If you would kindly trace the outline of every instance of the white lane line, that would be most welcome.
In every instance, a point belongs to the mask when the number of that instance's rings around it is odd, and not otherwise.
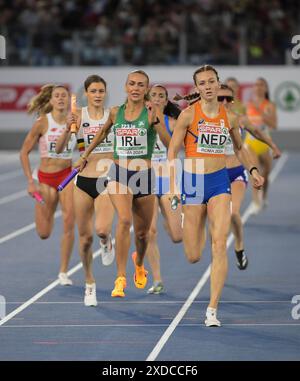
[[[25,189],[26,190],[19,191],[4,197],[0,198],[0,205],[2,205],[16,200],[24,197],[27,196],[29,197],[27,190]]]
[[[6,173],[0,174],[0,182],[6,181],[20,176],[23,175],[23,171],[21,170],[14,170],[16,171],[11,171]]]
[[[209,265],[205,272],[189,296],[184,304],[159,340],[156,345],[148,356],[146,361],[154,361],[157,357],[168,340],[184,316],[190,307],[205,284],[209,278],[211,269],[211,265]],[[283,166],[286,162],[288,157],[287,153],[283,153],[281,157],[277,162],[270,176],[270,182],[273,182],[278,175]],[[243,225],[251,215],[251,211],[253,207],[252,201],[242,216]],[[228,236],[227,244],[227,248],[230,246],[234,238],[232,233]]]
[[[68,324],[64,324],[42,325],[44,324],[36,325],[6,325],[0,328],[66,328],[99,327],[130,327],[134,328],[141,327],[165,327],[169,324],[157,324]],[[247,327],[258,326],[295,326],[299,327],[300,325],[299,323],[228,323],[226,324],[222,324],[222,327],[227,326],[243,326]],[[180,324],[179,328],[180,327],[199,327],[203,326],[207,329],[204,324],[200,323],[195,324],[191,323],[192,324]],[[210,329],[213,330],[213,328]]]
[[[124,301],[126,300],[119,301],[115,300],[117,301],[101,301],[101,304],[118,304],[116,303],[125,304],[176,304],[181,304],[185,302],[185,300],[179,301]],[[235,301],[220,301],[219,304],[225,303],[232,304],[238,303],[242,304],[246,304],[257,303],[263,304],[268,303],[266,304],[281,303],[286,303],[290,304],[291,300],[264,301],[261,300],[257,301],[242,301],[239,300]],[[38,302],[34,303],[37,305],[60,304],[64,304],[68,305],[71,304],[75,304],[82,305],[82,302],[77,302],[71,301],[73,302],[59,301],[49,301],[47,302]],[[194,304],[204,304],[209,303],[209,300],[201,301],[194,301]],[[24,301],[18,302],[7,302],[6,300],[6,305],[12,304],[17,304],[17,305],[25,303]]]
[[[45,288],[28,300],[16,309],[14,310],[3,318],[0,322],[0,326],[4,326],[2,325],[13,318],[28,307],[34,303],[43,296],[53,289],[58,285],[59,285],[59,280],[57,279]],[[68,276],[70,276],[82,268],[82,263],[79,263],[67,272]],[[93,257],[94,259],[100,255],[100,249],[93,253]],[[134,227],[130,227],[130,232],[132,232]],[[112,242],[115,243],[115,239],[113,239]]]
[[[19,236],[27,232],[36,228],[36,224],[35,223],[31,223],[31,224],[25,226],[5,236],[0,238],[0,244],[1,244]],[[61,216],[62,214],[63,213],[59,210],[60,211],[56,211],[54,215],[54,218],[57,218]]]

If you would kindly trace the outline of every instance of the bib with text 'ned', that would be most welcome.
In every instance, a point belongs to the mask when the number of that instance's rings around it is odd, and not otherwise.
[[[187,130],[184,142],[185,146],[185,153],[186,157],[221,157],[225,155],[226,145],[229,135],[230,126],[224,105],[220,105],[219,114],[214,118],[209,118],[203,113],[200,102],[196,102],[193,106],[194,108],[194,117],[193,121]]]

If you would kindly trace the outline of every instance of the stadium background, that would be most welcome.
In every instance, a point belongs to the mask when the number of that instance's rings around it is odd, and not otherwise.
[[[216,65],[222,81],[229,76],[237,77],[241,83],[241,98],[246,101],[251,93],[251,86],[257,77],[265,77],[269,83],[271,98],[278,107],[278,131],[274,133],[274,140],[284,149],[299,149],[300,133],[300,82],[299,59],[292,59],[292,49],[298,49],[291,43],[292,37],[300,34],[300,12],[297,0],[281,1],[277,0],[256,2],[247,0],[182,0],[178,1],[134,0],[91,0],[87,1],[71,0],[63,2],[57,0],[39,1],[1,1],[0,2],[0,32],[6,42],[6,58],[0,61],[0,149],[18,149],[34,119],[26,114],[26,104],[44,83],[52,82],[65,83],[71,90],[79,95],[80,102],[84,102],[82,85],[85,78],[94,73],[103,76],[108,84],[107,106],[120,104],[125,98],[124,85],[128,72],[140,66],[148,72],[153,83],[162,83],[169,89],[171,97],[175,92],[186,93],[193,88],[192,74],[196,67],[206,63]]]

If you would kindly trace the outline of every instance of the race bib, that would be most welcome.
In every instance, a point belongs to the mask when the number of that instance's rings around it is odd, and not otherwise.
[[[229,136],[229,130],[224,126],[220,126],[212,124],[207,123],[199,125],[198,130],[198,135],[197,152],[207,154],[221,155],[225,154],[225,148],[227,140]]]
[[[55,151],[56,147],[56,143],[60,135],[50,134],[49,132],[48,137],[48,153],[47,157],[55,159],[68,159],[68,160],[72,159],[72,157],[73,151],[76,145],[76,136],[72,135],[70,140],[67,144],[63,151],[59,154],[58,155]]]
[[[156,161],[166,160],[167,158],[167,150],[163,143],[161,141],[158,135],[157,136],[156,142],[155,145],[151,160]]]
[[[116,145],[116,152],[118,156],[142,156],[147,155],[147,129],[143,128],[137,128],[133,126],[128,128],[121,127],[115,129]]]
[[[94,153],[106,153],[113,152],[113,140],[114,136],[113,132],[110,132],[106,138],[91,152]],[[91,143],[97,133],[102,127],[100,126],[97,126],[93,127],[85,127],[83,131],[85,143],[86,147],[88,147]]]

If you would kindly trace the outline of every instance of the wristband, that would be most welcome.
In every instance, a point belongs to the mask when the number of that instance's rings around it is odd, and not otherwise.
[[[252,175],[252,171],[254,170],[258,170],[256,171],[259,172],[257,167],[253,166],[255,167],[251,167],[251,169],[249,171],[250,175]]]

